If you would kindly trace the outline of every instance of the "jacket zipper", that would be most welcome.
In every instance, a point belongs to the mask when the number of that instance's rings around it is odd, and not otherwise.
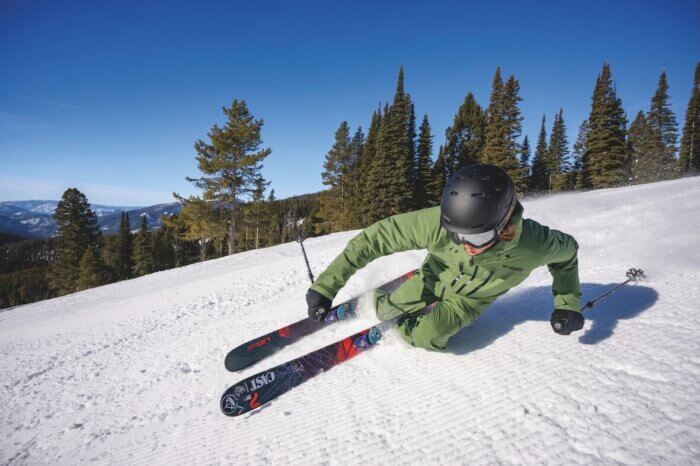
[[[469,296],[475,293],[480,289],[487,283],[488,283],[493,276],[494,274],[494,270],[490,271],[488,275],[484,281],[471,291],[464,296]]]
[[[452,287],[460,280],[463,275],[463,264],[464,263],[460,262],[459,267],[459,274],[451,281],[450,286]]]
[[[461,286],[454,293],[458,293],[466,287],[466,285],[470,283],[475,279],[479,266],[477,265],[476,265],[470,278]],[[460,263],[460,269],[462,269],[462,263]],[[461,277],[462,273],[459,273],[461,274],[457,277]],[[473,266],[473,261],[472,264]]]

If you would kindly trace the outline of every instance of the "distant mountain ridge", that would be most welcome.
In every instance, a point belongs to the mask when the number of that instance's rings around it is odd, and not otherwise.
[[[26,201],[0,201],[0,233],[27,238],[44,238],[52,236],[56,233],[56,225],[53,214],[59,201],[47,200],[28,200]],[[138,229],[141,216],[147,216],[149,228],[157,228],[161,226],[161,215],[172,215],[180,212],[180,203],[174,202],[143,207],[125,206],[112,206],[96,204],[91,204],[91,208],[97,215],[101,231],[106,234],[115,234],[118,230],[122,211],[127,212],[132,230]]]
[[[0,201],[0,205],[7,205],[19,208],[34,213],[52,215],[55,211],[58,201],[50,200],[28,200],[24,201]],[[140,206],[114,206],[95,204],[91,204],[90,207],[96,213],[98,217],[116,212],[136,210],[144,207]]]
[[[178,202],[172,203],[165,203],[129,210],[125,210],[129,218],[130,226],[133,232],[140,227],[140,217],[145,216],[147,217],[149,229],[158,228],[162,225],[161,216],[169,216],[180,212],[181,206]],[[104,215],[98,218],[101,230],[108,234],[117,233],[121,218],[121,210],[115,212]]]

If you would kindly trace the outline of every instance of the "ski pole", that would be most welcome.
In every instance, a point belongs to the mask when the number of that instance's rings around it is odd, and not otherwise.
[[[313,284],[315,280],[313,275],[303,243],[303,239],[302,237],[301,230],[299,227],[299,223],[296,223],[297,241],[299,242],[305,262],[307,269],[309,278]]]
[[[642,269],[635,268],[631,268],[626,272],[627,280],[617,285],[613,288],[596,298],[587,302],[580,310],[581,314],[582,313],[587,310],[592,308],[596,303],[604,299],[609,296],[617,290],[628,283],[632,281],[636,281],[646,277]],[[555,331],[561,330],[563,326],[563,322],[555,322],[554,327]]]
[[[617,285],[613,288],[600,296],[594,299],[589,301],[581,308],[580,312],[584,313],[583,312],[587,310],[592,308],[596,303],[602,300],[607,297],[626,284],[632,281],[636,281],[640,279],[646,278],[646,277],[642,269],[635,268],[631,268],[626,272],[627,280]]]

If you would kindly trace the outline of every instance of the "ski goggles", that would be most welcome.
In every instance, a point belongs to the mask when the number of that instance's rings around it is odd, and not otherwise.
[[[448,232],[454,243],[461,244],[465,244],[474,248],[481,248],[493,243],[499,235],[496,228],[482,233],[471,234],[452,232]]]
[[[496,241],[510,219],[517,203],[515,196],[507,213],[501,221],[492,229],[484,232],[471,234],[467,233],[461,233],[447,230],[452,241],[458,244],[465,244],[474,248],[481,248],[490,245]]]

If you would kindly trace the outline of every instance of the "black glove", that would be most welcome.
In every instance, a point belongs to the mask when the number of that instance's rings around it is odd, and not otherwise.
[[[556,309],[552,313],[550,320],[551,325],[555,333],[562,335],[568,335],[573,331],[579,330],[583,327],[585,320],[582,314],[576,311]]]
[[[331,309],[333,302],[321,294],[310,288],[306,294],[306,299],[308,307],[308,312],[309,318],[315,321],[321,321]]]

